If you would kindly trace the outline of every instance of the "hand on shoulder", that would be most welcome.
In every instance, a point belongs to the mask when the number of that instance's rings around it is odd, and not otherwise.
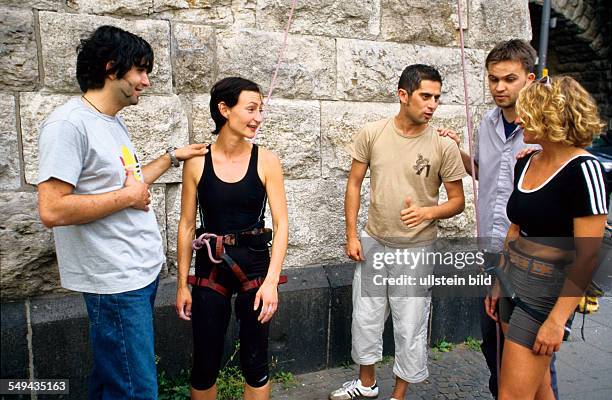
[[[540,150],[539,148],[535,147],[527,147],[525,148],[524,148],[517,153],[516,158],[517,160],[523,158],[528,155],[536,151]]]
[[[199,144],[190,144],[186,146],[176,149],[175,152],[176,158],[180,161],[187,161],[194,157],[201,156],[205,155],[208,151],[205,144],[201,143]]]
[[[183,184],[187,176],[198,181],[202,173],[204,165],[205,159],[204,155],[209,152],[205,144],[197,146],[202,146],[203,150],[203,154],[194,155],[184,160],[182,171],[183,177]]]
[[[447,137],[453,140],[459,147],[461,143],[461,139],[460,134],[452,130],[445,128],[437,128],[436,131],[440,137]]]

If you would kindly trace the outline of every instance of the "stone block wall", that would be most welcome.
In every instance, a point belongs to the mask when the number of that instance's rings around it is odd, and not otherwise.
[[[51,231],[40,225],[36,207],[37,128],[53,108],[79,93],[75,75],[76,48],[80,39],[101,24],[113,24],[148,39],[155,51],[155,63],[151,76],[152,85],[138,105],[122,111],[140,157],[146,162],[162,154],[166,146],[211,141],[208,95],[212,83],[225,76],[240,75],[257,81],[267,93],[292,1],[262,0],[21,0],[0,0],[0,181],[0,289],[3,301],[60,291]],[[344,262],[343,196],[350,159],[343,148],[362,124],[397,112],[396,83],[403,68],[412,62],[436,65],[444,76],[442,103],[432,123],[467,133],[459,47],[459,24],[455,0],[298,0],[275,91],[258,142],[278,153],[284,166],[290,218],[290,241],[286,267]],[[487,102],[483,65],[485,54],[498,41],[514,37],[531,38],[531,32],[527,0],[461,0],[464,12],[463,21],[471,111],[477,122]],[[153,202],[169,256],[163,275],[175,274],[176,236],[180,203],[180,171],[170,170],[153,187]],[[471,235],[475,231],[470,183],[466,180],[465,188],[469,203],[464,214],[440,224],[443,235]],[[366,215],[368,186],[363,189],[362,223]]]

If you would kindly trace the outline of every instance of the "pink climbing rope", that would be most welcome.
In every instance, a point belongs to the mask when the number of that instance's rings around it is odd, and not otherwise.
[[[268,93],[264,103],[264,109],[262,117],[262,122],[259,126],[252,140],[254,142],[266,116],[267,112],[267,107],[270,100],[272,96],[273,90],[275,89],[278,72],[283,59],[284,55],[287,45],[288,37],[294,11],[296,6],[297,0],[292,0],[292,3],[288,18],[287,24],[285,29],[284,34],[283,44],[277,58],[277,62],[271,81]]]
[[[471,176],[472,178],[472,186],[474,199],[476,222],[476,234],[477,238],[480,237],[479,215],[478,206],[478,198],[475,174],[474,147],[473,142],[473,134],[472,119],[469,107],[469,95],[468,90],[464,40],[462,19],[461,0],[457,0],[457,4],[459,28],[460,37],[462,69],[464,88],[464,94],[466,113],[466,120],[468,131],[468,136],[469,150],[472,172]]]
[[[213,263],[220,264],[223,260],[218,260],[213,257],[210,243],[210,239],[219,237],[215,234],[211,233],[204,233],[192,241],[192,249],[196,251],[206,245],[209,258]]]
[[[469,105],[469,98],[467,82],[467,74],[465,58],[465,51],[463,29],[462,19],[461,0],[457,0],[458,19],[460,36],[461,54],[462,67],[464,86],[464,93],[466,113],[466,117],[468,132],[468,138],[470,158],[472,173],[472,186],[474,199],[476,223],[476,234],[477,238],[480,237],[479,215],[478,206],[478,196],[476,184],[475,173],[474,148],[473,143],[473,131],[472,120]],[[496,324],[496,367],[498,391],[499,392],[501,377],[501,328],[499,318]]]

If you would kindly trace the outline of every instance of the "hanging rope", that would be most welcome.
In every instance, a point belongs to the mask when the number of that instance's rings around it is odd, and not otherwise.
[[[287,24],[285,29],[284,34],[283,44],[277,58],[277,62],[270,84],[269,91],[264,103],[264,109],[262,117],[262,122],[259,126],[254,137],[250,140],[254,143],[258,133],[265,118],[267,114],[268,108],[268,104],[272,96],[273,90],[275,89],[278,72],[284,56],[285,51],[287,46],[288,36],[297,0],[292,0],[292,3],[288,18]]]
[[[474,199],[476,223],[476,238],[480,237],[479,215],[478,204],[478,196],[476,184],[473,137],[473,131],[472,120],[469,105],[469,97],[467,81],[467,74],[465,58],[465,51],[463,29],[462,19],[461,0],[457,0],[457,4],[459,27],[460,36],[461,54],[462,67],[464,86],[464,94],[466,113],[466,119],[468,131],[468,138],[470,159],[472,171],[472,186]],[[498,392],[499,393],[501,373],[501,328],[499,320],[495,323],[496,327],[496,372]]]
[[[472,176],[472,185],[475,209],[476,223],[476,234],[477,238],[480,237],[479,215],[478,206],[478,197],[475,174],[474,148],[473,139],[473,134],[472,119],[469,106],[469,95],[468,90],[464,40],[462,17],[461,0],[457,0],[457,5],[459,28],[460,37],[461,55],[462,69],[464,89],[464,95],[466,114],[466,119],[468,134],[469,151],[472,171],[471,178]]]

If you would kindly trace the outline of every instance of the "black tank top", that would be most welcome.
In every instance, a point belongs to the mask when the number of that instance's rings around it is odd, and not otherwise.
[[[204,169],[197,189],[200,208],[203,214],[205,231],[217,234],[234,233],[252,229],[265,227],[264,218],[266,199],[266,193],[265,188],[257,172],[258,152],[258,146],[253,144],[247,171],[244,177],[237,182],[233,183],[224,182],[216,176],[213,163],[211,145],[208,146],[208,152],[205,156]]]

